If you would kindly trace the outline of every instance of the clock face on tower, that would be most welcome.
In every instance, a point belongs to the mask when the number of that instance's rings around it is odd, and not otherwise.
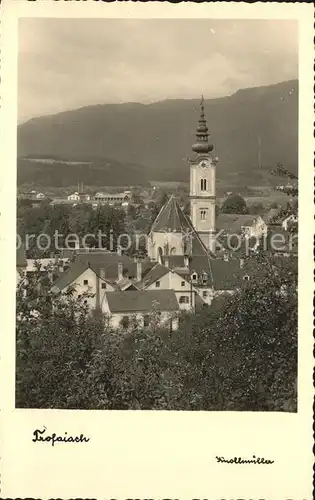
[[[202,160],[199,165],[201,165],[199,166],[203,169],[205,169],[211,166],[211,161],[209,160]]]

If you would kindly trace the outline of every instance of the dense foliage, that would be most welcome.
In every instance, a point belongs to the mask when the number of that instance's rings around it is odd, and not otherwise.
[[[236,194],[232,194],[225,199],[222,205],[221,210],[222,213],[231,213],[246,214],[248,211],[246,203],[244,199],[240,195]]]
[[[125,224],[126,216],[124,210],[119,207],[106,205],[97,207],[97,209],[93,209],[91,205],[83,204],[75,206],[61,205],[63,204],[52,206],[48,203],[43,203],[37,207],[30,206],[20,201],[18,205],[17,222],[17,231],[22,241],[26,244],[27,256],[31,258],[49,257],[50,253],[60,248],[74,246],[76,237],[69,237],[70,234],[77,235],[81,244],[85,235],[92,235],[83,240],[86,246],[101,246],[110,250],[116,250],[117,237],[125,232]],[[100,240],[98,237],[99,231],[104,235]],[[58,231],[58,240],[55,239],[55,231]],[[50,241],[50,246],[46,249],[47,241]],[[46,239],[48,238],[39,235],[47,235],[51,240]],[[40,245],[36,239],[39,238]]]
[[[127,333],[110,331],[102,317],[89,314],[82,301],[73,299],[71,290],[65,295],[52,295],[47,285],[36,276],[20,284],[17,294],[17,367],[16,405],[20,407],[41,408],[147,409],[202,410],[263,410],[296,411],[297,343],[297,276],[296,261],[292,258],[282,259],[258,257],[248,268],[250,278],[234,296],[214,300],[211,307],[199,310],[193,315],[183,313],[178,331],[170,333],[156,323],[147,330],[136,326]]]

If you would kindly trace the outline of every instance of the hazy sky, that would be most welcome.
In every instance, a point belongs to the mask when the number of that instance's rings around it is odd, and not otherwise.
[[[20,21],[19,38],[19,121],[38,115],[48,114],[92,104],[133,101],[148,102],[170,98],[197,98],[203,93],[206,98],[228,95],[241,88],[270,84],[298,77],[298,26],[294,21],[246,20],[174,20],[34,19],[24,19]]]

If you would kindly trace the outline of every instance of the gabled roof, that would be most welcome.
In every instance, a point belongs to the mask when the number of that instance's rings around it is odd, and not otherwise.
[[[150,270],[149,270],[142,280],[136,284],[136,286],[140,291],[140,289],[144,289],[146,288],[167,274],[170,270],[166,267],[159,264],[157,264]]]
[[[85,263],[80,261],[75,261],[77,262],[72,263],[67,271],[61,274],[59,278],[53,283],[52,291],[55,292],[61,291],[75,281],[88,267],[89,266]]]
[[[109,309],[111,313],[129,313],[144,312],[149,313],[155,310],[162,311],[176,311],[180,309],[178,303],[174,290],[146,290],[136,291],[130,290],[128,291],[109,292],[105,294],[108,302]]]
[[[282,208],[272,208],[274,209],[270,209],[263,217],[263,220],[268,224],[272,223],[274,224],[278,222],[279,216],[282,210]]]
[[[186,232],[190,230],[191,226],[187,218],[183,212],[180,208],[173,194],[167,201],[161,209],[154,222],[151,228],[151,231],[158,232]]]
[[[158,232],[167,233],[172,232],[179,233],[185,242],[186,240],[187,253],[194,255],[211,255],[210,251],[205,246],[201,240],[191,222],[189,217],[185,215],[182,209],[181,209],[173,195],[172,195],[161,209],[151,228],[150,232]]]
[[[126,255],[122,255],[112,252],[94,252],[90,253],[78,254],[76,260],[87,263],[99,276],[101,268],[104,270],[106,279],[113,281],[118,281],[118,265],[120,262],[123,266],[123,275],[129,277],[136,278],[137,274],[137,263],[130,257]],[[142,275],[144,275],[156,264],[148,260],[147,259],[142,262]]]
[[[223,230],[237,233],[241,231],[242,227],[248,227],[252,226],[255,221],[260,217],[259,215],[239,214],[228,214],[222,213],[217,216],[216,222],[216,226],[217,230]]]
[[[99,278],[104,271],[103,281],[106,281],[114,286],[124,289],[134,283],[134,281],[137,276],[137,264],[128,256],[102,252],[98,253],[86,253],[77,255],[75,260],[66,272],[62,274],[54,284],[53,289],[57,291],[63,289],[69,285],[81,275],[86,269],[90,268]],[[155,266],[155,263],[148,261],[142,261],[142,276],[145,276],[150,269]],[[123,277],[118,283],[118,265],[120,262],[123,266]]]
[[[212,270],[215,290],[232,290],[241,284],[244,277],[247,274],[245,269],[240,267],[240,263],[239,259],[229,259],[227,262],[223,259],[214,259],[212,262]]]
[[[182,255],[176,255],[167,257],[169,263],[169,267],[179,274],[183,276],[190,276],[196,272],[199,278],[204,274],[206,274],[208,278],[206,282],[200,281],[199,285],[209,287],[213,287],[212,264],[213,260],[209,254],[205,254],[203,255],[193,255],[189,257],[189,267],[185,266],[185,257]],[[163,255],[162,260],[163,264],[166,258]]]

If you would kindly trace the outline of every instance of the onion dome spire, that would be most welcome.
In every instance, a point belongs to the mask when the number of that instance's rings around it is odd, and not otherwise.
[[[204,99],[203,94],[200,103],[200,116],[197,127],[196,131],[196,135],[197,141],[192,147],[193,151],[199,154],[203,154],[211,152],[213,149],[213,145],[208,142],[208,138],[209,136],[207,123],[204,112]]]

